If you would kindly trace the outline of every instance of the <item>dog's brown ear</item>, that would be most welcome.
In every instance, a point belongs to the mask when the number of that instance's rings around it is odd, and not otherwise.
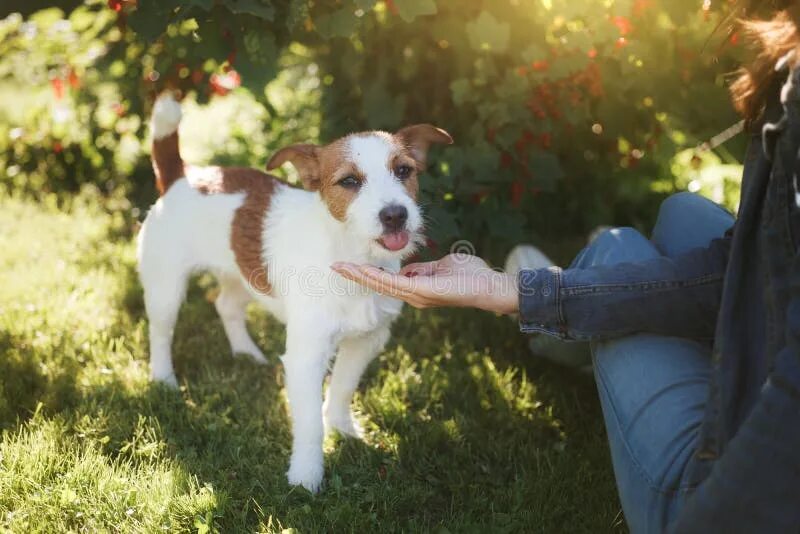
[[[267,170],[273,170],[279,167],[288,161],[293,165],[298,172],[304,188],[311,191],[319,190],[320,182],[319,147],[312,144],[295,144],[281,149],[273,155],[267,164]]]
[[[394,136],[399,140],[401,144],[407,147],[411,153],[412,157],[424,168],[427,163],[427,153],[431,144],[435,143],[440,144],[452,144],[454,139],[444,130],[429,124],[418,124],[405,127],[398,131]]]

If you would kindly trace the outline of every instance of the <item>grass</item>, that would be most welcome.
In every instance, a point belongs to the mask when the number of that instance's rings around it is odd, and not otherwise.
[[[153,386],[147,380],[146,320],[136,274],[132,241],[120,220],[80,200],[66,213],[53,207],[0,198],[0,529],[18,532],[116,531],[249,532],[395,531],[588,532],[624,530],[594,385],[589,377],[560,370],[529,355],[513,321],[474,312],[405,311],[384,354],[369,369],[354,403],[368,434],[364,442],[331,437],[326,443],[326,486],[316,497],[285,482],[290,436],[278,354],[282,354],[283,328],[263,312],[251,309],[250,328],[272,363],[264,368],[230,356],[220,322],[210,302],[215,295],[214,281],[202,276],[194,281],[180,316],[174,349],[180,392]]]

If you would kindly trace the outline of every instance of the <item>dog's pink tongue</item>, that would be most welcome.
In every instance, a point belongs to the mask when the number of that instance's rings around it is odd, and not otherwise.
[[[397,233],[386,234],[381,237],[381,241],[386,248],[392,251],[397,251],[402,249],[409,243],[409,235],[407,231],[395,232]]]

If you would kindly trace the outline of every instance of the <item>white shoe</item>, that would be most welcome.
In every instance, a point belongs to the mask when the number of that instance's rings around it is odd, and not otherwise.
[[[506,273],[516,277],[521,270],[530,270],[550,267],[555,265],[553,261],[536,247],[529,244],[522,244],[515,247],[509,254],[506,259],[504,268]]]

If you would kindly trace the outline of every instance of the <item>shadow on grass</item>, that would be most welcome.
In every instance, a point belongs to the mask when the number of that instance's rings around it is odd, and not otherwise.
[[[31,378],[32,386],[20,386],[27,396],[4,395],[17,412],[34,410],[37,398],[63,388],[66,401],[54,404],[68,417],[104,421],[98,432],[108,437],[101,447],[108,459],[171,465],[201,486],[211,487],[218,501],[214,521],[221,531],[254,531],[270,524],[310,531],[351,530],[427,531],[443,527],[453,531],[588,531],[615,528],[618,509],[599,407],[591,378],[560,370],[530,356],[514,321],[471,311],[421,312],[408,308],[394,327],[394,336],[379,362],[373,363],[363,380],[355,404],[367,426],[367,442],[334,437],[327,445],[325,490],[317,496],[287,485],[285,477],[292,441],[282,390],[282,371],[276,357],[283,352],[284,328],[263,313],[251,312],[250,329],[271,363],[264,367],[231,356],[222,326],[212,304],[216,284],[203,275],[191,281],[174,336],[174,361],[182,390],[132,383],[112,376],[99,385],[77,391],[73,380],[78,368],[65,367],[63,382],[55,385],[24,359],[10,360],[8,372]],[[133,265],[126,263],[118,274],[123,284],[118,304],[126,315],[120,334],[145,320],[141,288]],[[0,348],[13,347],[18,340],[0,338]],[[146,358],[145,342],[136,350],[136,358]]]
[[[30,418],[37,410],[40,405],[69,408],[73,406],[76,393],[75,377],[77,373],[75,360],[58,357],[62,347],[56,347],[51,355],[53,359],[60,360],[58,365],[43,366],[38,359],[32,357],[30,343],[26,338],[4,331],[0,332],[0,377],[12,378],[0,381],[0,430],[18,427]]]

